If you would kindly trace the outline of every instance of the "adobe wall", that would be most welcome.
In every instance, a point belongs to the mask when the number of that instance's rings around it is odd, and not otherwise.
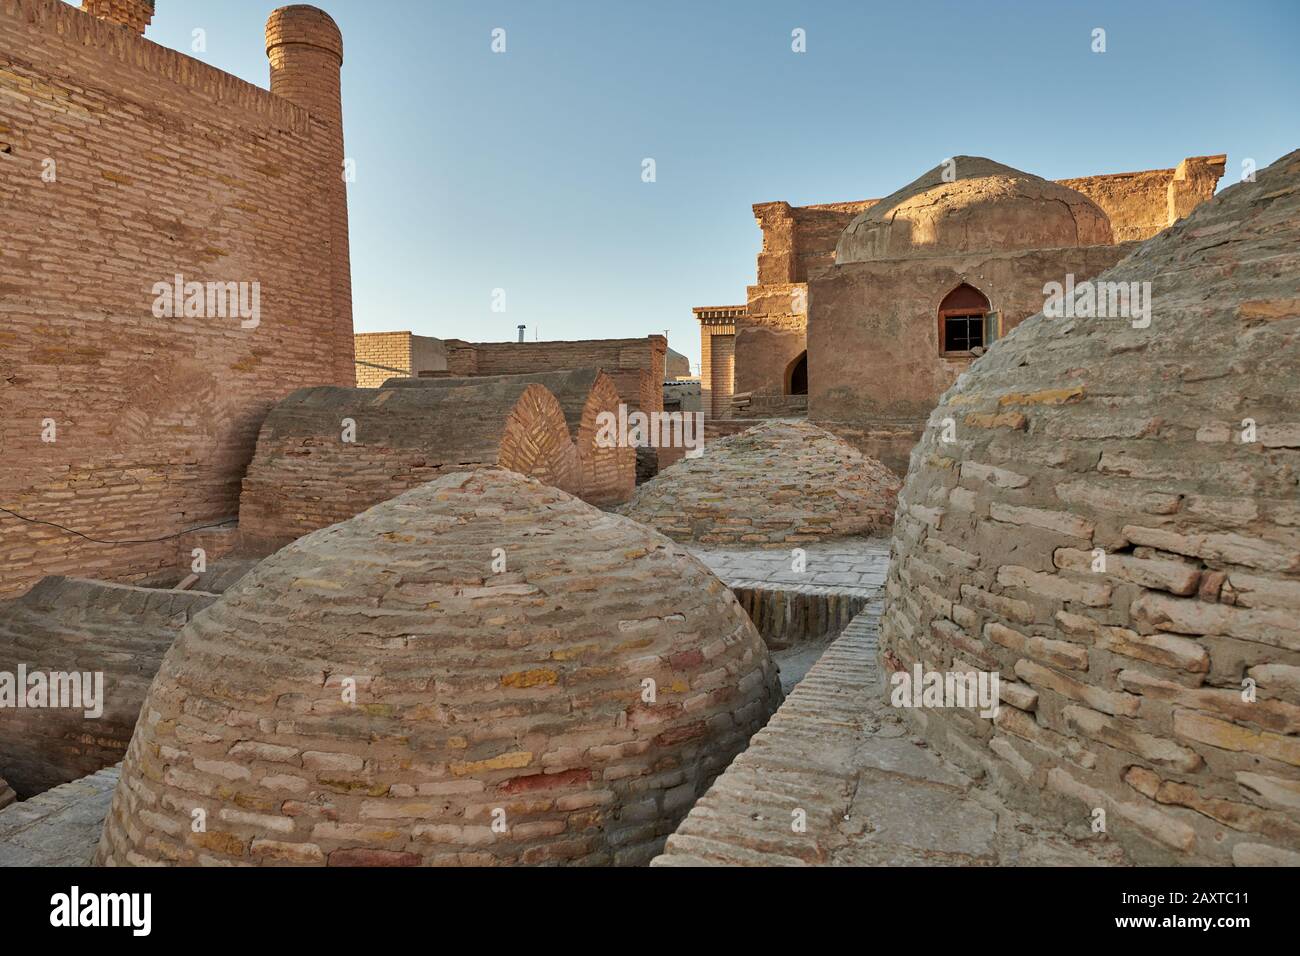
[[[302,389],[281,401],[267,416],[243,485],[239,515],[241,543],[250,553],[269,553],[314,530],[344,521],[379,503],[450,472],[493,466],[510,469],[576,494],[581,480],[576,452],[560,405],[544,385],[491,380],[459,387],[370,389],[326,387]],[[356,425],[351,442],[344,439],[347,419]]]
[[[198,591],[159,590],[59,577],[46,578],[21,597],[0,602],[0,672],[16,675],[22,665],[28,674],[102,672],[102,715],[87,719],[84,708],[36,708],[6,706],[0,724],[0,771],[23,799],[118,763],[124,756],[146,694],[165,653],[184,624],[216,599],[216,595]]]
[[[1004,336],[1044,306],[1043,284],[1050,280],[1062,281],[1071,272],[1079,282],[1096,275],[1131,252],[1132,245],[1076,247],[1011,253],[977,253],[960,256],[845,264],[809,283],[809,416],[903,475],[911,446],[939,396],[971,365],[973,359],[942,356],[938,336],[938,307],[945,295],[964,280],[979,289],[1002,315]]]
[[[353,383],[353,348],[337,90],[340,53],[311,46],[333,42],[322,14],[304,7],[276,24],[277,47],[279,96],[55,0],[0,0],[0,206],[4,208],[3,280],[0,284],[0,446],[0,506],[107,540],[156,538],[233,516],[261,420],[277,399],[303,384]],[[46,574],[81,574],[131,581],[174,562],[178,541],[104,546],[0,514],[0,593],[21,591]],[[260,282],[260,322],[244,329],[239,318],[155,318],[153,285],[179,275],[196,282]],[[56,424],[55,442],[41,441],[46,418]]]
[[[1102,208],[1110,219],[1114,241],[1121,242],[1147,239],[1166,228],[1201,203],[1211,198],[1224,169],[1225,155],[1187,157],[1175,169],[1161,169],[1064,179],[1056,182],[1085,194]]]
[[[746,314],[737,317],[734,345],[734,389],[735,393],[784,394],[786,367],[806,349],[807,303],[807,279],[833,265],[836,245],[841,234],[856,215],[874,205],[877,200],[794,207],[785,202],[762,203],[752,206],[763,235],[763,247],[758,257],[757,284],[748,288]]]

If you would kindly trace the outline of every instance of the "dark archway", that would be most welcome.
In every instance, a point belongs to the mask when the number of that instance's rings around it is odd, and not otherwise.
[[[985,318],[991,309],[989,301],[977,288],[963,282],[947,294],[939,305],[938,316],[938,336],[940,352],[944,354],[969,355],[972,349],[986,347]]]
[[[807,350],[805,350],[796,357],[789,365],[786,370],[786,395],[808,395],[808,387]]]

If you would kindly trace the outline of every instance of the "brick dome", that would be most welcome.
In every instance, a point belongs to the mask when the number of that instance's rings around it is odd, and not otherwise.
[[[774,420],[707,444],[701,457],[683,459],[640,487],[621,512],[685,543],[770,545],[795,544],[843,536],[888,534],[900,481],[889,469],[824,429],[807,422]]]
[[[508,470],[486,469],[448,475],[295,542],[266,560],[184,629],[164,660],[132,740],[97,855],[98,863],[379,864],[643,863],[653,856],[690,806],[780,703],[776,669],[752,624],[725,587],[697,561],[658,533]],[[206,832],[191,832],[194,810],[206,813]]]
[[[1070,188],[981,157],[956,156],[949,167],[941,164],[858,215],[842,233],[836,252],[836,264],[884,259],[954,255],[970,252],[1068,247],[1112,243],[1109,216],[1089,198]],[[953,181],[945,181],[945,172],[950,168]]]
[[[882,631],[883,660],[894,670],[997,670],[1004,702],[992,722],[962,710],[910,710],[939,751],[970,768],[986,771],[1015,799],[1040,806],[1089,836],[1097,808],[1105,810],[1107,831],[1149,862],[1300,863],[1300,398],[1295,385],[1300,346],[1300,151],[1283,158],[1251,182],[1233,186],[1098,278],[1102,281],[1151,282],[1150,327],[1122,318],[1031,318],[995,345],[944,396],[913,456],[901,500]],[[955,441],[941,441],[947,419],[955,423]]]

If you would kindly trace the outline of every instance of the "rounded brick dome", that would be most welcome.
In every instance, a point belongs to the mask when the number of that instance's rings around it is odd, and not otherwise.
[[[678,541],[711,544],[769,545],[792,544],[846,536],[888,534],[900,482],[893,472],[828,431],[807,422],[774,420],[707,444],[701,456],[679,461],[639,488],[621,512],[651,526]]]
[[[1291,153],[1250,182],[1233,186],[1098,278],[1103,282],[1149,283],[1153,297],[1148,318],[1031,318],[1000,340],[943,396],[913,457],[900,502],[882,631],[882,658],[893,672],[995,670],[1001,677],[1002,705],[992,721],[958,709],[911,709],[938,751],[971,768],[986,771],[1013,797],[1053,813],[1087,836],[1100,808],[1108,831],[1148,862],[1300,863],[1300,459],[1300,396],[1294,384],[1300,348],[1300,153]],[[944,442],[945,421],[955,422],[955,440]]]
[[[884,259],[945,256],[979,251],[1069,247],[1112,243],[1112,234],[1107,213],[1080,192],[981,157],[954,156],[951,168],[941,164],[857,216],[842,233],[836,252],[836,264]],[[943,179],[948,168],[956,178],[950,182]]]
[[[777,672],[756,630],[728,590],[702,565],[666,538],[623,517],[606,514],[554,488],[503,469],[446,475],[337,525],[314,532],[271,556],[184,629],[164,660],[131,742],[97,856],[98,863],[389,864],[646,863],[705,788],[766,721],[780,700]],[[191,831],[196,810],[207,821],[204,832]]]

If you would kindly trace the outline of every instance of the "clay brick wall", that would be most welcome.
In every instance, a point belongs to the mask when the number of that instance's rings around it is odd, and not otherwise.
[[[374,390],[330,387],[302,389],[280,402],[266,418],[243,487],[238,518],[242,543],[252,552],[268,553],[316,529],[343,521],[372,506],[450,472],[490,466],[507,468],[576,494],[581,480],[576,452],[560,404],[543,385],[491,380],[457,387],[411,387]],[[355,423],[354,441],[344,441],[345,418]]]
[[[415,377],[432,372],[445,372],[447,368],[447,350],[445,342],[434,338],[414,335],[409,332],[384,332],[380,333],[359,333],[354,336],[356,361],[356,387],[377,388],[396,375],[404,374]]]
[[[0,0],[0,205],[4,210],[0,320],[0,505],[107,540],[144,540],[232,517],[261,419],[278,398],[303,385],[354,381],[341,131],[337,99],[340,54],[317,48],[335,41],[328,18],[306,7],[277,23],[277,37],[307,41],[277,48],[279,96],[55,0]],[[135,580],[172,564],[178,541],[103,545],[0,514],[0,592],[16,592],[52,572]],[[260,283],[260,322],[245,329],[238,318],[155,318],[153,286],[178,274],[187,281]],[[57,426],[56,442],[41,441],[46,418]]]
[[[386,332],[382,333],[359,333],[354,336],[356,386],[362,388],[378,388],[397,373],[412,374],[411,351],[411,334],[407,332]]]
[[[175,636],[187,621],[214,601],[217,595],[195,591],[158,590],[51,576],[21,597],[0,602],[0,671],[15,674],[21,665],[29,673],[103,673],[101,716],[87,719],[84,708],[6,708],[0,725],[0,763],[10,784],[24,799],[118,763],[126,751],[148,688]]]
[[[457,356],[456,374],[490,375],[517,374],[589,367],[601,368],[612,375],[617,370],[641,369],[649,373],[654,387],[643,394],[631,392],[624,393],[629,406],[635,399],[642,410],[662,410],[661,384],[665,379],[667,341],[661,334],[643,338],[513,343],[474,343],[473,372],[468,370],[469,360]]]

